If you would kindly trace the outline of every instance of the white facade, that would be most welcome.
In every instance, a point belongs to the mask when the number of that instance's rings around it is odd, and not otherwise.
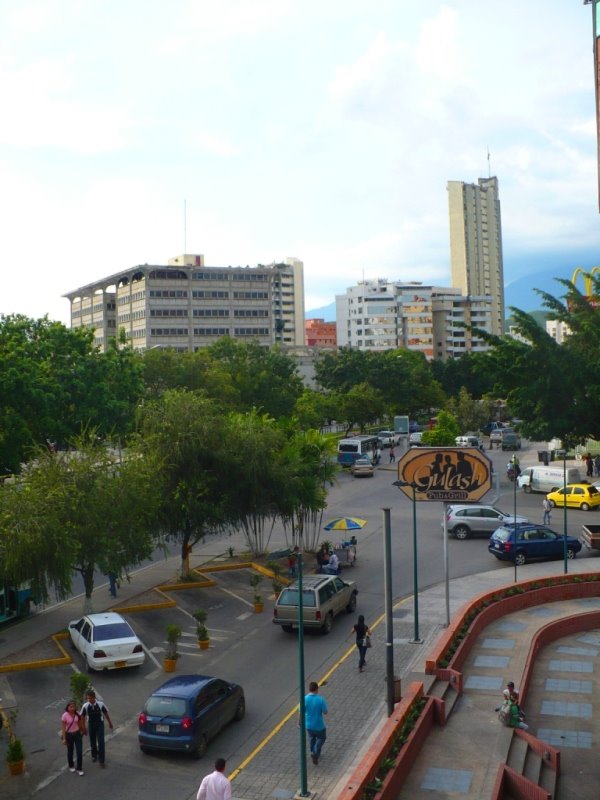
[[[488,350],[484,341],[462,327],[460,323],[476,326],[490,332],[492,321],[492,303],[489,297],[465,297],[456,289],[437,287],[416,282],[404,283],[379,279],[366,281],[346,290],[346,294],[336,296],[336,325],[338,346],[346,346],[364,350],[379,351],[403,347],[423,353],[427,359],[459,357],[466,352]]]
[[[504,332],[504,290],[501,217],[497,177],[479,178],[478,184],[469,184],[458,181],[448,181],[448,188],[452,287],[459,289],[464,296],[491,297],[493,310],[492,332],[500,337]]]
[[[192,351],[210,344],[227,335],[242,341],[258,341],[261,345],[270,346],[277,343],[287,347],[302,347],[304,343],[304,304],[303,263],[297,259],[288,259],[283,263],[252,267],[205,267],[203,255],[186,254],[170,259],[167,265],[140,265],[112,275],[64,295],[71,302],[71,327],[86,327],[95,329],[95,344],[105,351],[120,329],[124,330],[128,339],[136,349],[144,350],[153,347],[173,348],[178,351]]]
[[[546,332],[559,344],[563,344],[566,338],[571,334],[571,330],[567,323],[566,323],[556,319],[546,321]]]

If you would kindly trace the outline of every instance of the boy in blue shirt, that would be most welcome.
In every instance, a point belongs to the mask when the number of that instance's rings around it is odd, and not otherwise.
[[[309,693],[305,697],[305,725],[309,736],[311,756],[313,764],[318,764],[323,744],[326,738],[326,729],[324,718],[328,711],[327,705],[325,701],[318,693],[318,684],[312,681],[309,685]]]

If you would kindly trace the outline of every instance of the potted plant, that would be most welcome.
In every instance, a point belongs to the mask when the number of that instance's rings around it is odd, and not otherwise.
[[[202,649],[208,649],[210,642],[209,633],[205,624],[207,617],[207,612],[203,609],[198,609],[192,614],[196,620],[197,624],[196,628],[197,634],[198,646]]]
[[[6,759],[11,775],[18,775],[23,773],[24,769],[24,750],[22,741],[11,733],[8,744]]]
[[[254,607],[255,612],[258,613],[262,612],[264,608],[263,598],[257,591],[259,586],[262,581],[262,575],[257,573],[253,573],[250,578],[250,583],[254,590],[254,595],[253,599]]]
[[[177,625],[171,624],[166,627],[167,639],[167,648],[164,659],[163,664],[165,672],[171,672],[175,671],[177,660],[179,657],[177,646],[182,633],[182,628]]]

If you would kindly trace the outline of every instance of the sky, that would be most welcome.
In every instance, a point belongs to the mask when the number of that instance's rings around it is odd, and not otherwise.
[[[292,256],[305,262],[305,308],[319,308],[362,279],[419,280],[450,286],[447,180],[475,181],[490,174],[499,177],[506,283],[543,268],[550,258],[575,266],[600,264],[600,249],[591,7],[578,0],[504,0],[500,3],[463,0],[168,0],[0,0],[0,314],[17,313],[69,322],[69,304],[62,294],[136,264],[163,264],[180,253],[203,253],[209,266],[268,264]]]

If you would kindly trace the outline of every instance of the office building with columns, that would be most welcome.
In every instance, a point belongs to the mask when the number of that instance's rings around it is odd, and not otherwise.
[[[296,258],[289,258],[280,263],[250,267],[221,267],[205,266],[204,255],[186,254],[170,259],[166,265],[139,265],[125,269],[65,294],[71,305],[71,328],[84,327],[95,329],[95,345],[104,351],[122,328],[135,349],[144,350],[154,347],[172,348],[180,352],[191,351],[212,344],[224,335],[242,341],[257,341],[264,346],[278,344],[291,348],[304,346],[304,296],[303,263]]]
[[[492,304],[492,334],[504,335],[504,288],[501,216],[497,177],[479,178],[478,184],[470,184],[457,181],[449,181],[447,187],[448,191],[450,230],[451,279],[453,288],[458,288],[464,296],[490,297]]]

